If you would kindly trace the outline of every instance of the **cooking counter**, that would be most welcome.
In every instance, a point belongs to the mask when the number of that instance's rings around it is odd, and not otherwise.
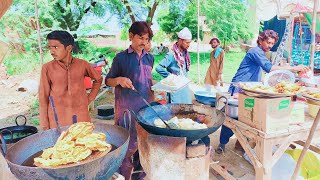
[[[304,142],[308,137],[313,122],[313,118],[307,113],[305,113],[305,122],[297,124],[291,124],[288,129],[282,131],[278,131],[270,133],[266,133],[252,127],[251,127],[244,123],[231,118],[227,116],[224,125],[230,128],[234,133],[249,157],[254,167],[255,171],[255,175],[257,180],[271,180],[272,172],[272,168],[292,143],[296,143],[304,146]],[[227,172],[222,170],[221,166],[218,164],[213,164],[211,167],[221,174],[224,178],[232,176]],[[320,137],[320,125],[318,125],[316,129],[314,137]],[[315,146],[310,146],[310,150],[320,153],[320,148]],[[256,144],[255,148],[252,148],[249,144],[248,138],[249,139],[253,140]],[[273,154],[273,146],[278,144],[278,148]]]

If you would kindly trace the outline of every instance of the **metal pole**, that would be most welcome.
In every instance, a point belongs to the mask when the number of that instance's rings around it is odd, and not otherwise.
[[[317,13],[319,2],[318,0],[314,0],[313,16],[312,19],[312,27],[311,42],[311,46],[310,63],[310,67],[312,71],[313,73],[314,71],[314,62],[315,46],[315,37],[316,27],[317,17]]]
[[[197,60],[198,64],[197,62],[198,76],[198,84],[200,84],[200,56],[199,52],[200,40],[200,0],[198,0],[198,11],[197,15],[198,15],[197,21],[198,19],[197,34]]]
[[[40,66],[44,65],[43,64],[43,53],[41,43],[40,27],[39,20],[38,11],[37,0],[35,0],[35,5],[36,21],[37,26],[38,40],[39,49],[40,57]]]

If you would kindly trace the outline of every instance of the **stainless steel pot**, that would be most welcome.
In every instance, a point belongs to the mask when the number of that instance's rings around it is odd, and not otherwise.
[[[236,99],[228,99],[227,101],[223,101],[224,104],[227,104],[225,112],[227,116],[232,117],[230,118],[238,119],[238,100]],[[220,98],[226,99],[226,97],[222,96],[217,100],[217,106],[219,106],[218,104],[220,100]]]

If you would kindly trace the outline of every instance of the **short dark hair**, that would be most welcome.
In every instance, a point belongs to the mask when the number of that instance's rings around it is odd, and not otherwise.
[[[215,37],[211,39],[209,43],[209,44],[213,43],[211,42],[215,40],[220,44],[220,40],[217,38]]]
[[[57,40],[66,47],[69,45],[75,46],[74,45],[74,39],[72,35],[68,32],[66,31],[57,30],[50,32],[47,36],[47,40]]]
[[[137,35],[141,36],[148,33],[150,41],[152,39],[153,35],[153,33],[149,25],[144,21],[137,21],[133,23],[129,29],[129,34],[130,32],[134,35],[138,34]]]
[[[279,37],[278,38],[278,33],[272,30],[267,30],[263,31],[263,32],[259,34],[257,41],[257,44],[260,45],[259,40],[263,41],[269,39],[267,38],[271,38],[275,39],[275,43],[278,41]]]

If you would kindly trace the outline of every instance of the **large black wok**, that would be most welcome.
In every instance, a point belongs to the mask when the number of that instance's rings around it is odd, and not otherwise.
[[[103,180],[108,179],[118,170],[124,158],[128,148],[129,138],[129,134],[127,130],[119,126],[103,124],[97,124],[95,130],[106,134],[107,142],[117,147],[107,154],[97,159],[93,159],[93,160],[83,164],[76,164],[70,167],[54,169],[49,169],[37,167],[26,166],[22,166],[29,157],[46,148],[53,146],[59,137],[58,129],[52,129],[32,135],[21,140],[12,146],[7,152],[5,156],[10,169],[15,176],[19,179],[37,180],[50,179],[63,179],[67,180],[76,179],[78,180],[83,179],[99,179]],[[67,127],[60,128],[64,131]]]
[[[15,120],[16,126],[11,126],[3,128],[0,129],[1,134],[4,138],[7,144],[15,143],[20,140],[26,137],[36,133],[38,132],[37,128],[33,126],[30,126],[26,125],[27,119],[24,115],[18,115]],[[20,118],[23,123],[21,124],[19,124]]]
[[[144,108],[140,110],[137,114],[137,120],[140,125],[147,131],[152,134],[169,136],[178,137],[186,137],[188,142],[197,140],[209,135],[217,130],[223,123],[225,119],[225,114],[222,112],[213,108],[195,105],[183,104],[168,104],[164,105],[158,105],[152,106],[153,110],[149,107]],[[168,120],[176,116],[179,118],[189,118],[199,122],[204,123],[209,127],[205,129],[189,130],[161,128],[154,125],[154,120],[158,118],[157,113],[163,120]],[[154,112],[156,110],[157,114]]]

